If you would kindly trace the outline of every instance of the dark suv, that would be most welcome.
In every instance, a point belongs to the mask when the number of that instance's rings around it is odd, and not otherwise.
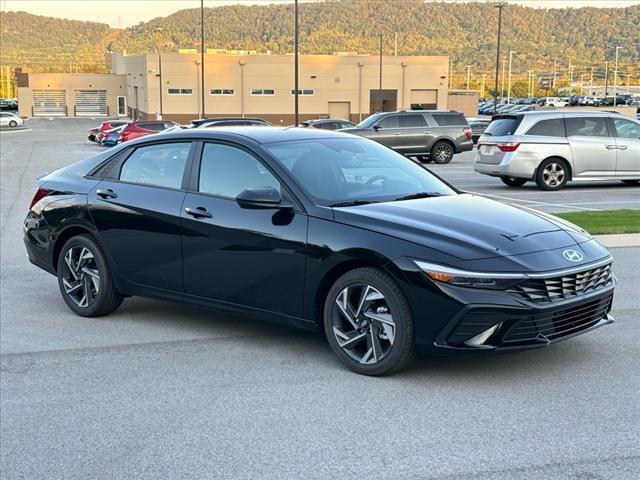
[[[369,138],[387,146],[406,156],[412,156],[425,163],[432,161],[441,164],[449,163],[455,153],[472,150],[473,146],[472,137],[472,132],[463,114],[455,111],[421,110],[392,112],[380,112],[370,116],[351,129],[344,129],[340,131]]]

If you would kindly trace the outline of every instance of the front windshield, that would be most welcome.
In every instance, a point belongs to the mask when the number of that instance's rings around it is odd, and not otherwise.
[[[372,128],[375,123],[379,120],[382,115],[381,113],[376,113],[366,118],[356,125],[357,128]]]
[[[454,190],[414,162],[386,147],[368,139],[350,138],[330,138],[296,141],[280,142],[266,145],[267,149],[284,167],[288,169],[297,182],[317,204],[326,206],[352,202],[377,202],[395,200],[405,196],[418,195],[431,196],[456,194]]]

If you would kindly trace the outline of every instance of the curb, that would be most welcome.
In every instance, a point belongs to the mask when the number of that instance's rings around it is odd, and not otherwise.
[[[630,234],[620,234],[598,235],[594,235],[594,238],[604,245],[604,246],[609,248],[622,247],[640,247],[640,233],[632,233]]]

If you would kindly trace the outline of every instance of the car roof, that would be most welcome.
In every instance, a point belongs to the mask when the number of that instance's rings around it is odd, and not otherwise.
[[[560,115],[581,117],[579,116],[591,116],[596,115],[598,116],[617,115],[625,116],[617,112],[602,110],[601,111],[595,110],[557,110],[539,110],[533,111],[498,114],[499,115],[506,116],[521,115],[527,118],[531,118],[549,116],[556,116]]]
[[[362,137],[353,136],[348,134],[326,130],[291,127],[261,126],[233,126],[225,127],[224,126],[214,129],[186,129],[164,134],[161,140],[188,138],[218,140],[248,139],[260,144],[266,144],[287,141],[308,140],[328,138],[343,138],[362,139]],[[150,135],[140,140],[152,141],[158,138],[154,135]]]

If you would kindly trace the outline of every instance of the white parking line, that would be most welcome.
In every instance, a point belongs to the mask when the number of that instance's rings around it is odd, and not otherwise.
[[[600,209],[592,208],[575,206],[572,204],[566,204],[541,202],[537,201],[520,199],[498,195],[492,194],[485,194],[477,192],[470,192],[468,193],[474,193],[481,196],[486,196],[509,200],[515,203],[521,202],[522,203],[527,203],[539,205],[543,205],[552,207],[556,207],[580,210],[591,211],[603,211]],[[593,202],[595,203],[590,203],[591,205],[598,204],[604,202]]]

